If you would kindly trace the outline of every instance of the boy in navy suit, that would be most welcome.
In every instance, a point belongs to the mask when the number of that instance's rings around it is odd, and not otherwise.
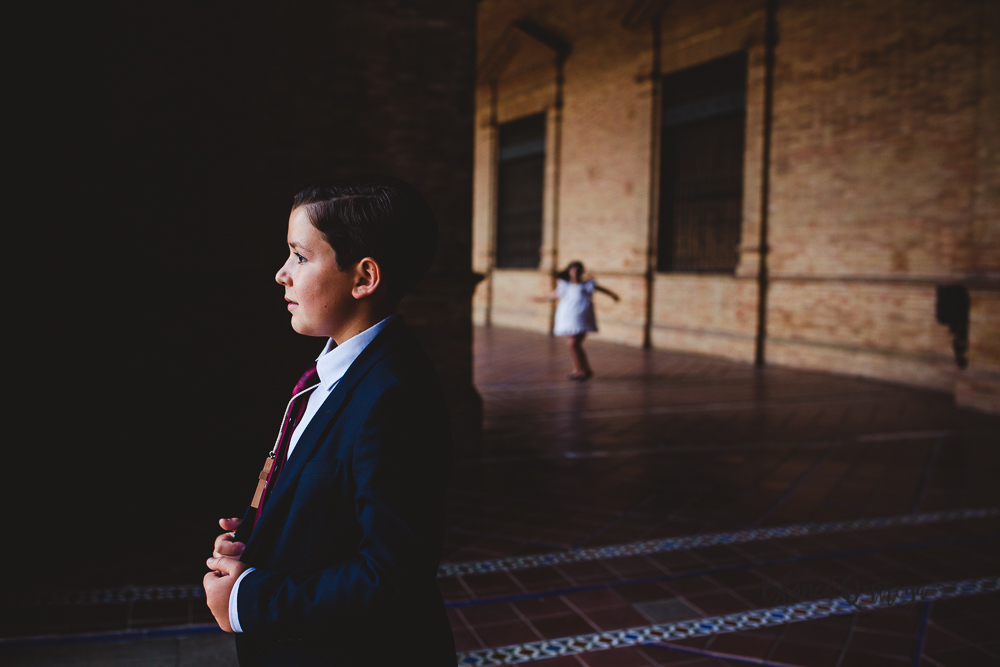
[[[300,334],[329,338],[325,348],[301,383],[313,385],[290,403],[290,412],[245,518],[224,520],[204,582],[208,605],[222,629],[235,633],[240,665],[324,665],[455,664],[454,644],[436,581],[443,535],[444,495],[451,462],[451,438],[447,410],[437,376],[417,340],[395,312],[396,303],[427,273],[437,241],[436,220],[422,197],[408,184],[385,177],[361,177],[309,186],[296,194],[288,225],[289,257],[275,277],[284,287],[293,329]]]

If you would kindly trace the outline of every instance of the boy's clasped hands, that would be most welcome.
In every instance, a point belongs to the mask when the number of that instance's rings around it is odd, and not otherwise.
[[[205,575],[203,582],[207,599],[207,605],[221,628],[227,632],[233,632],[229,618],[229,601],[232,589],[239,576],[250,567],[239,560],[246,545],[240,542],[233,542],[234,533],[241,523],[240,518],[220,519],[220,526],[226,531],[215,539],[213,555],[205,564],[212,570]]]

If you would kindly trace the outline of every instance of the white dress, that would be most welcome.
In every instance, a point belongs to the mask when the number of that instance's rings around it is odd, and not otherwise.
[[[573,283],[563,280],[558,280],[556,290],[559,301],[555,313],[553,334],[559,336],[570,336],[586,332],[597,332],[597,327],[592,300],[595,284],[592,279],[581,283]]]

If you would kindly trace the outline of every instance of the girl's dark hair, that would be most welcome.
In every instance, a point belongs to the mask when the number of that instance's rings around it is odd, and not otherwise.
[[[323,234],[334,250],[338,266],[343,270],[366,257],[371,257],[379,263],[390,301],[397,302],[421,280],[431,265],[436,249],[438,232],[436,220],[428,204],[415,188],[400,179],[378,175],[361,175],[345,179],[312,183],[295,193],[292,209],[303,207],[312,224]]]
[[[570,277],[569,272],[572,267],[577,267],[577,271],[578,279],[581,279],[584,273],[584,265],[579,261],[573,261],[562,271],[557,273],[556,277],[562,280],[569,281]]]

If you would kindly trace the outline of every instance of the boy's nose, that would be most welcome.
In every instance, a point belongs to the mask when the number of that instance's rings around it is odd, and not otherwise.
[[[286,286],[289,284],[289,276],[286,270],[286,265],[282,265],[282,266],[275,275],[275,279],[277,283]]]

